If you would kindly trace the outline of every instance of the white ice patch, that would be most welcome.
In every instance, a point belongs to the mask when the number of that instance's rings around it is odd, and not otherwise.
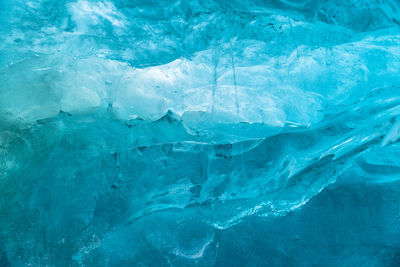
[[[94,1],[94,2],[83,0],[79,0],[76,2],[71,4],[69,10],[71,14],[72,18],[76,25],[79,32],[86,32],[92,26],[101,24],[103,19],[105,20],[115,27],[124,28],[127,22],[126,18],[118,12],[113,3],[106,1]]]

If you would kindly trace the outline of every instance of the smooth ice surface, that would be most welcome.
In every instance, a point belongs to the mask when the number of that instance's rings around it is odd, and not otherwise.
[[[0,0],[0,266],[400,266],[400,2],[396,0],[187,0],[108,0]]]

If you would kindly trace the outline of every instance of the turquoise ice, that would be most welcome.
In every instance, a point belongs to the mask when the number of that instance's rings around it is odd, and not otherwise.
[[[0,0],[0,266],[400,266],[400,2],[396,0],[187,0],[97,0]]]

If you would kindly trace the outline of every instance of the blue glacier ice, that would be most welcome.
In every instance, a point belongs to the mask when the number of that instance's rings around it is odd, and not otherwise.
[[[400,0],[394,0],[109,0],[0,0],[0,266],[383,266],[400,267]]]

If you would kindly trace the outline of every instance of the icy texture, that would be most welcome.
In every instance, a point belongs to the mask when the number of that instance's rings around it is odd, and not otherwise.
[[[132,1],[0,0],[0,266],[400,266],[400,2],[396,0],[280,0]]]

